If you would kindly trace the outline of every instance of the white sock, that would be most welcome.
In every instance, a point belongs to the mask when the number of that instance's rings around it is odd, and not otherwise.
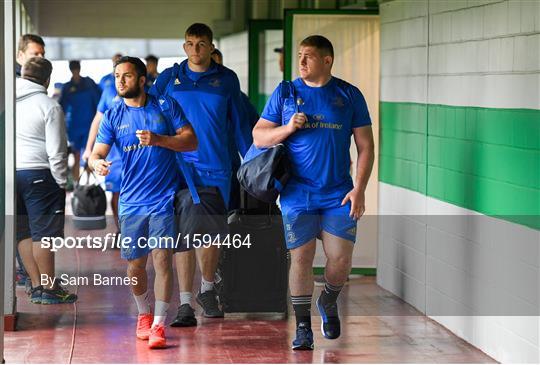
[[[155,303],[154,318],[153,322],[152,327],[160,324],[164,326],[167,315],[167,311],[169,307],[169,303],[164,302],[162,301],[156,300]]]
[[[144,314],[152,312],[151,311],[150,306],[148,302],[148,292],[146,292],[141,295],[137,295],[133,294],[138,310],[139,315],[140,314]]]
[[[190,292],[180,292],[180,305],[187,304],[191,305],[192,297],[192,293]]]
[[[201,288],[200,290],[201,294],[214,289],[214,282],[212,281],[207,281],[203,278],[201,278]]]

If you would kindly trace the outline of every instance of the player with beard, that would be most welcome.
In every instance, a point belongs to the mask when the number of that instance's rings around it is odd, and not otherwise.
[[[175,152],[190,151],[197,148],[196,136],[178,104],[171,98],[165,96],[155,97],[145,93],[146,67],[139,58],[123,57],[114,65],[115,83],[119,96],[124,99],[105,112],[89,162],[91,168],[104,177],[113,169],[122,169],[122,181],[119,203],[119,212],[122,237],[121,257],[128,261],[127,275],[131,280],[131,288],[139,312],[136,335],[139,339],[148,340],[149,348],[162,348],[166,346],[164,325],[172,291],[172,242],[163,239],[175,236],[173,202],[178,182],[178,176]],[[151,252],[155,275],[154,288],[155,304],[153,315],[148,301],[146,261]],[[121,151],[121,166],[115,166],[105,160],[113,144]]]

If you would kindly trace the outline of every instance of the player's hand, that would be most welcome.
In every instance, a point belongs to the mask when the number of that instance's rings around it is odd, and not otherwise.
[[[365,211],[365,192],[358,188],[353,188],[344,198],[341,204],[343,206],[349,201],[351,201],[351,205],[350,216],[351,217],[356,220],[361,218]]]
[[[157,144],[157,141],[159,137],[155,134],[148,130],[136,130],[136,135],[139,140],[141,145],[146,146],[152,146]]]
[[[89,157],[91,156],[92,150],[87,148],[86,148],[82,156],[83,161],[88,161]]]
[[[93,170],[99,175],[104,176],[108,175],[110,171],[110,167],[112,164],[112,162],[104,160],[105,159],[97,159],[99,160],[95,160],[92,166]]]
[[[307,116],[303,113],[295,113],[290,119],[287,125],[287,126],[291,132],[292,133],[293,133],[297,130],[302,128],[303,126],[307,121]]]

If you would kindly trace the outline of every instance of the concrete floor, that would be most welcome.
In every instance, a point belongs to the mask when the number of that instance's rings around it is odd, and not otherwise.
[[[31,304],[21,287],[17,289],[18,311],[18,331],[5,333],[5,359],[7,363],[267,363],[494,363],[494,360],[424,316],[398,298],[377,286],[374,277],[353,278],[343,290],[340,301],[343,326],[341,338],[333,341],[325,340],[320,333],[320,317],[314,315],[315,352],[292,352],[290,348],[295,325],[293,316],[284,321],[279,316],[227,315],[225,319],[205,319],[200,317],[200,308],[196,307],[199,323],[195,328],[167,328],[168,348],[163,350],[148,350],[146,342],[135,339],[136,308],[128,286],[73,286],[68,289],[78,292],[79,300],[76,304],[49,306]],[[126,264],[120,259],[118,250],[102,251],[86,249],[65,249],[57,252],[57,272],[90,277],[95,273],[111,276],[124,276]],[[175,315],[178,302],[177,288],[175,288],[168,321]],[[89,232],[76,232],[67,228],[66,235],[80,234],[85,236]],[[321,287],[315,287],[317,296]]]

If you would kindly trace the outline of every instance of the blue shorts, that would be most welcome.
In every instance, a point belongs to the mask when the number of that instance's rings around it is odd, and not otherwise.
[[[122,164],[121,157],[117,149],[116,145],[113,145],[106,160],[112,162],[112,167],[109,174],[105,178],[105,182],[106,190],[115,193],[119,193],[121,189],[121,183],[122,167],[121,169]]]
[[[280,195],[280,199],[287,249],[293,249],[301,246],[320,236],[322,230],[326,232],[354,243],[356,239],[356,232],[357,222],[349,216],[351,207],[350,201],[342,207],[341,202],[350,189],[342,190],[330,193],[316,193],[308,191],[297,185],[288,184]]]
[[[39,170],[20,170],[16,171],[17,201],[17,214],[16,218],[17,226],[17,243],[24,239],[31,238],[33,242],[38,242],[44,237],[64,237],[65,207],[65,190],[59,187],[48,168]]]
[[[168,249],[172,249],[175,243],[176,237],[174,210],[174,196],[170,196],[156,203],[143,206],[128,206],[121,204],[119,217],[121,236],[121,258],[128,260],[133,260],[145,256],[155,248]]]

